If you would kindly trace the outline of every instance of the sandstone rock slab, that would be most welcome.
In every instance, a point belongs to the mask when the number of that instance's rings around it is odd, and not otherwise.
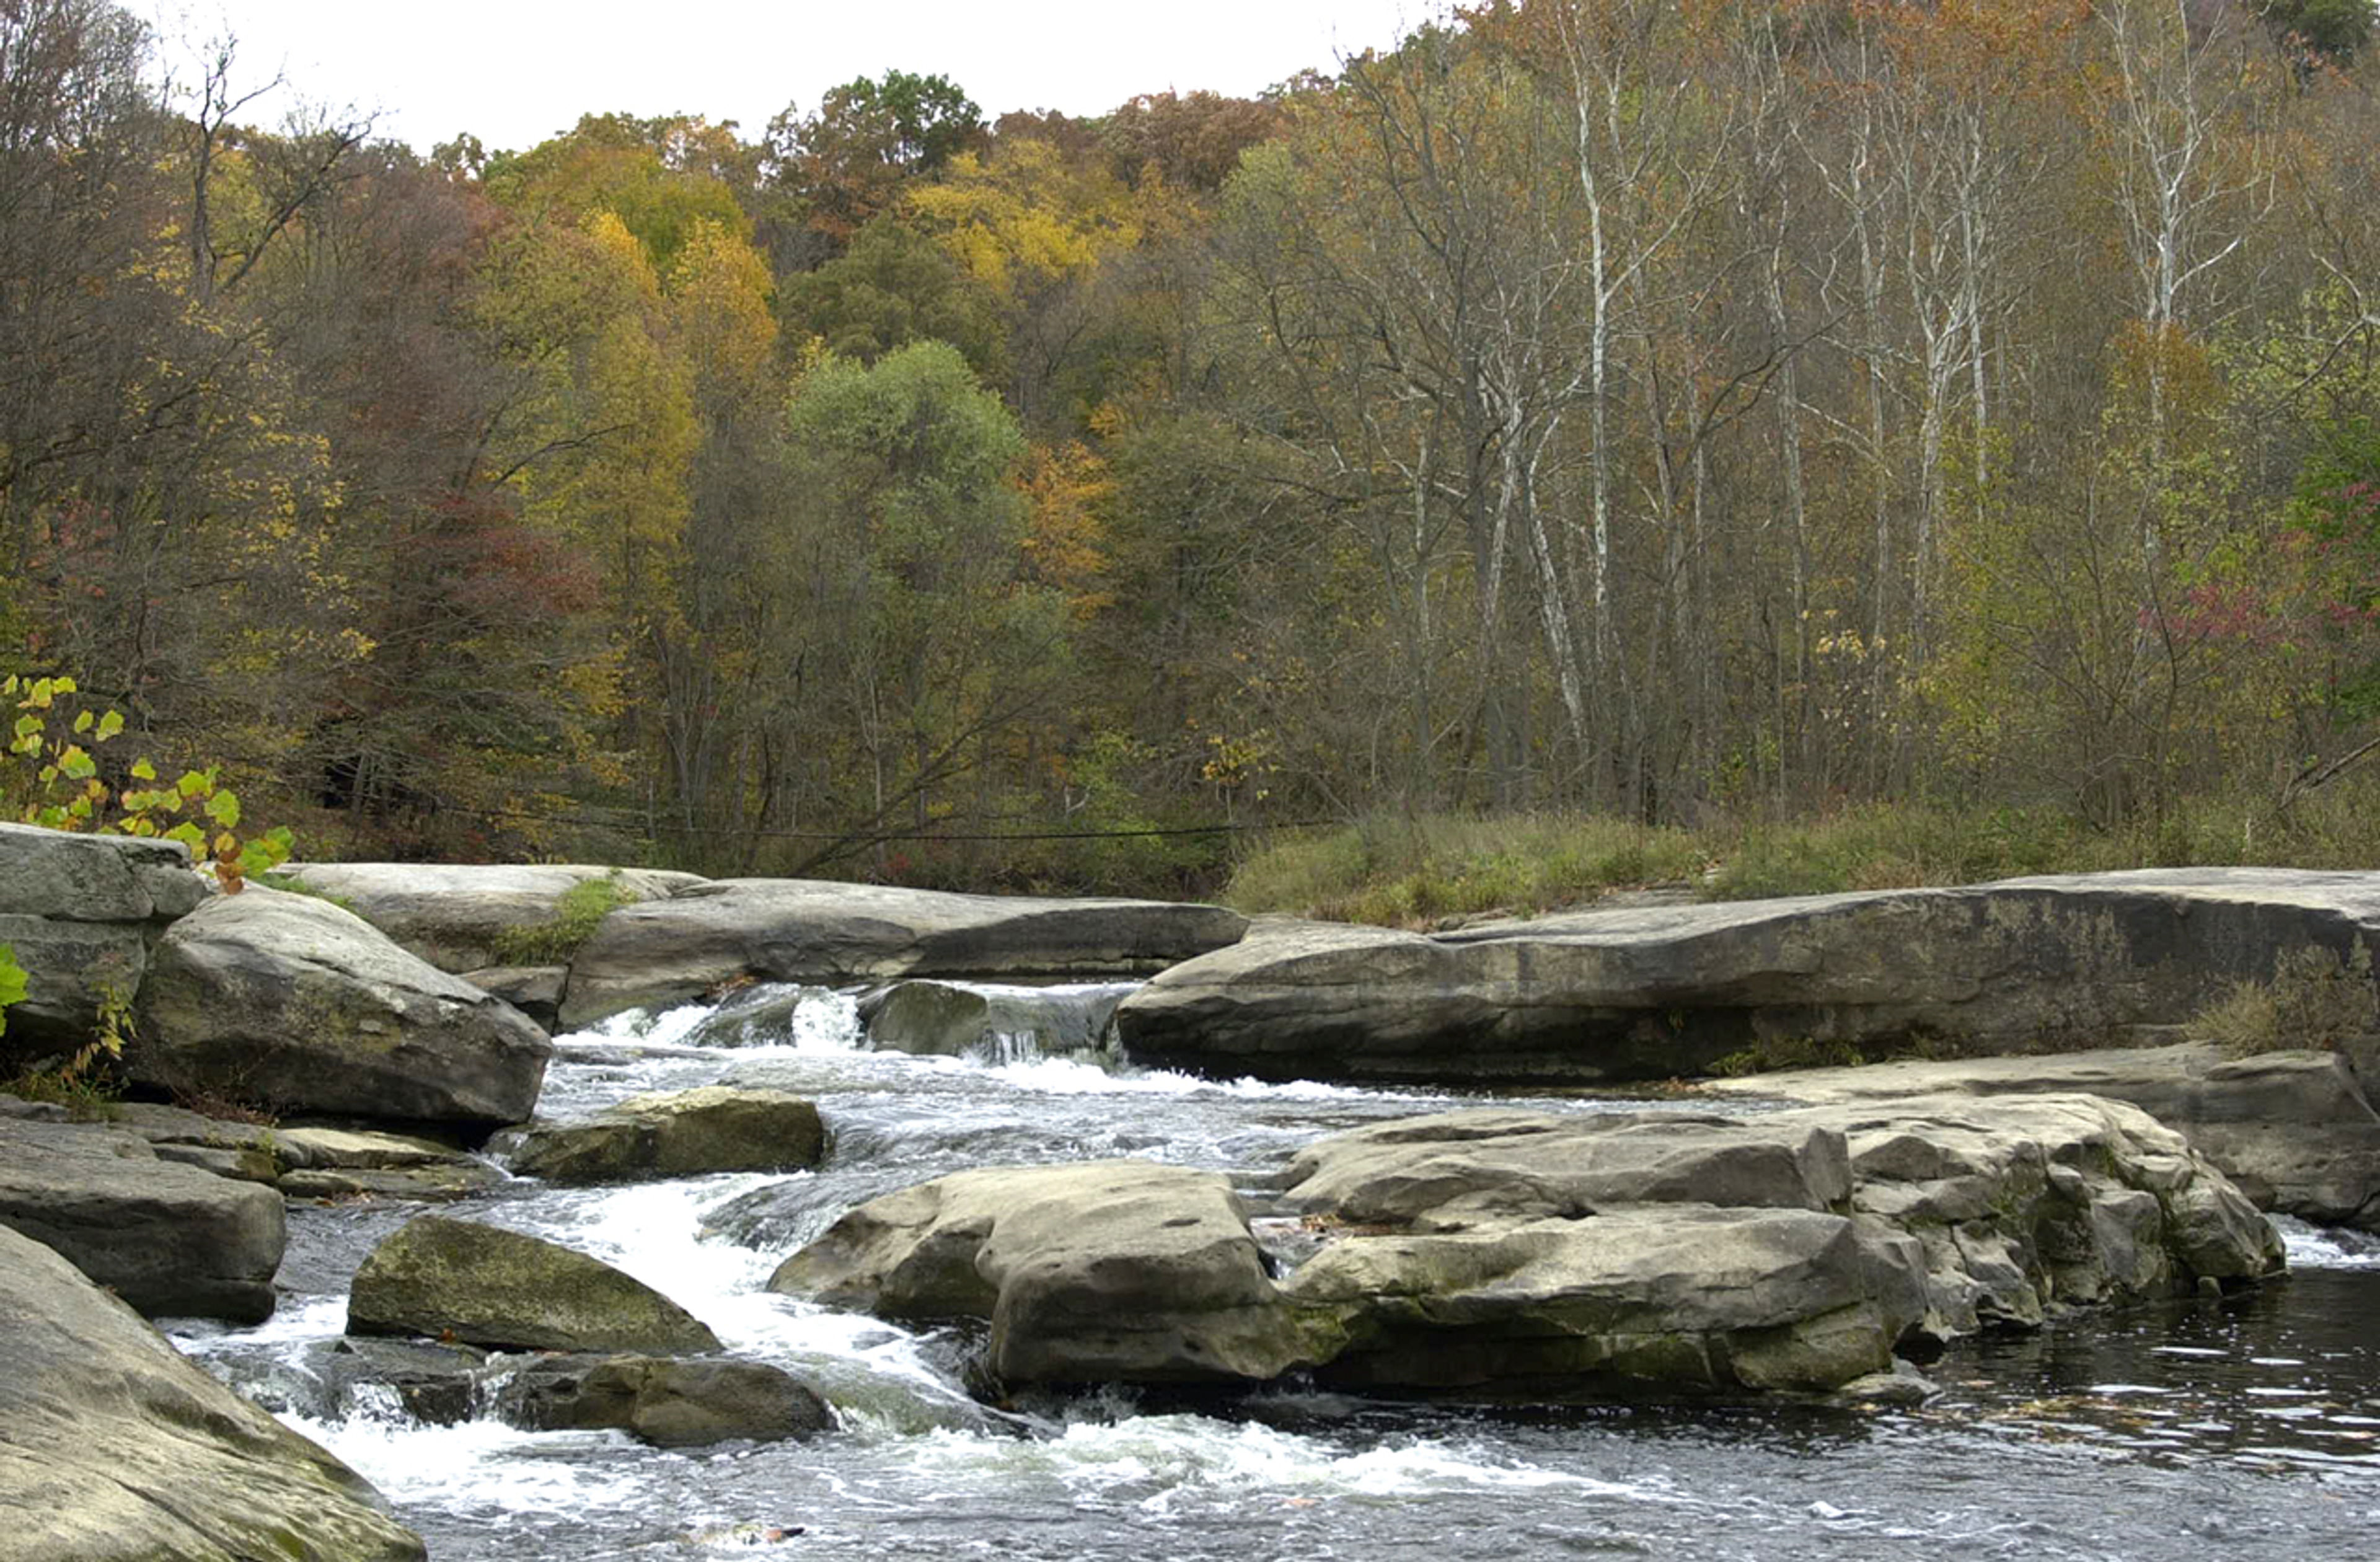
[[[105,1003],[131,1001],[146,971],[149,947],[166,925],[194,909],[210,891],[181,843],[130,837],[92,836],[0,822],[0,944],[8,944],[28,977],[28,996],[8,1010],[6,1035],[0,1039],[0,1062],[38,1056],[46,1048],[79,1045],[87,1039]]]
[[[317,894],[334,897],[412,954],[455,975],[506,965],[506,940],[552,922],[563,897],[581,885],[608,878],[620,898],[632,902],[662,898],[704,882],[698,875],[668,871],[584,865],[504,865],[385,863],[309,863],[285,866],[280,873]]]
[[[500,1137],[491,1148],[506,1156],[514,1173],[562,1183],[593,1183],[686,1177],[722,1172],[793,1170],[815,1166],[824,1154],[825,1134],[816,1104],[808,1098],[779,1091],[713,1086],[632,1098],[584,1123],[530,1125]]]
[[[719,1349],[717,1336],[675,1302],[608,1264],[560,1244],[492,1226],[425,1214],[382,1240],[358,1270],[350,1292],[346,1331],[352,1335],[414,1336],[511,1349],[697,1353]]]

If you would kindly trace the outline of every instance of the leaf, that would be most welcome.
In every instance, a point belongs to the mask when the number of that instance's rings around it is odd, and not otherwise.
[[[67,778],[78,781],[88,780],[96,775],[96,764],[86,750],[76,745],[69,745],[59,757],[57,767]]]
[[[195,854],[203,853],[206,843],[205,832],[196,823],[185,822],[165,833],[164,839],[179,841],[189,847]]]
[[[95,741],[104,742],[110,740],[123,731],[126,724],[125,719],[120,712],[110,709],[99,719]]]
[[[211,772],[185,771],[178,779],[177,787],[181,796],[186,799],[197,797],[212,790],[213,786],[213,777]]]
[[[219,862],[237,859],[239,848],[238,838],[228,832],[218,834],[213,842],[213,855]]]
[[[79,734],[88,732],[93,724],[93,716],[90,711],[86,710],[78,714],[73,724],[73,731]]]
[[[227,789],[215,791],[204,806],[207,816],[226,830],[236,829],[242,815],[237,795]]]
[[[145,757],[135,762],[130,768],[131,778],[143,781],[154,781],[157,777],[157,772],[152,762]]]

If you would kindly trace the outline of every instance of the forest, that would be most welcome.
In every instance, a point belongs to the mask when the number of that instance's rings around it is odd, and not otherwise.
[[[1493,0],[1248,99],[1168,91],[1090,117],[979,107],[958,81],[888,68],[761,127],[589,112],[570,132],[517,151],[459,137],[424,156],[336,111],[278,112],[232,45],[169,84],[155,37],[106,0],[0,0],[0,673],[72,679],[128,754],[213,766],[317,858],[581,860],[992,888],[1199,891],[1277,833],[1360,820],[1594,816],[1647,828],[1820,818],[1872,807],[2035,810],[2077,833],[2131,831],[2220,805],[2274,833],[2316,809],[2379,841],[2380,368],[2380,81],[2369,0]]]

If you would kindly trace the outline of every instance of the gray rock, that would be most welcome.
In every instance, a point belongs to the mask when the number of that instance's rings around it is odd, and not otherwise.
[[[917,980],[899,982],[862,997],[858,1008],[870,1043],[878,1048],[924,1056],[978,1056],[997,1061],[1100,1050],[1107,1039],[1117,1006],[1138,983],[1085,983],[1058,986],[975,985]]]
[[[1867,1043],[1921,1038],[1965,1053],[2091,1047],[2125,1040],[2133,1027],[2182,1022],[2240,980],[2269,978],[2282,956],[2312,946],[2360,964],[2380,945],[2380,873],[2203,868],[2050,877],[1974,886],[1583,912],[1429,935],[1318,924],[1269,924],[1240,944],[1169,969],[1123,1004],[1116,1018],[1126,1055],[1139,1063],[1270,1078],[1585,1082],[1689,1076],[1754,1044],[1798,1038]]]
[[[1703,1090],[1715,1096],[1780,1097],[1815,1104],[1882,1101],[1924,1094],[2001,1095],[2082,1092],[2131,1103],[2182,1135],[2259,1207],[2321,1224],[2380,1230],[2380,1120],[2341,1055],[2317,1051],[2290,1051],[2234,1058],[2205,1043],[2180,1044],[2051,1056],[1883,1063],[1853,1068],[1794,1070],[1707,1082]]]
[[[989,978],[1139,975],[1233,943],[1246,927],[1245,919],[1222,908],[1144,901],[983,897],[859,885],[792,880],[730,880],[696,885],[669,898],[614,911],[573,961],[560,1021],[574,1030],[627,1007],[675,1002],[747,977],[825,984],[923,976]]]
[[[95,1283],[109,1287],[131,1306],[151,1316],[210,1316],[252,1324],[272,1315],[275,1300],[272,1280],[283,1256],[285,1236],[284,1201],[272,1189],[159,1158],[144,1138],[112,1127],[0,1118],[0,1223],[55,1250]]]
[[[159,943],[140,995],[142,1043],[128,1056],[128,1071],[140,1083],[262,1103],[280,1110],[486,1129],[527,1119],[533,1108],[552,1043],[536,1025],[508,1005],[415,958],[353,914],[310,897],[253,887],[236,897],[221,897],[176,922]]]
[[[0,1064],[30,1059],[55,1048],[79,1046],[88,1038],[105,1002],[131,1000],[146,970],[149,947],[164,926],[194,909],[210,890],[192,867],[188,849],[176,842],[68,833],[0,823],[0,944],[8,944],[28,977],[28,996],[8,1010],[6,1034],[0,1038]]]
[[[622,897],[637,901],[664,897],[706,881],[691,873],[590,865],[484,865],[391,863],[291,864],[279,872],[311,891],[334,897],[413,954],[449,973],[464,973],[506,964],[501,946],[507,936],[540,927],[553,920],[562,896],[585,882],[611,877]]]
[[[1012,1383],[1244,1383],[1265,1380],[1316,1359],[1298,1316],[1273,1287],[1239,1202],[1223,1176],[1133,1161],[1107,1161],[1077,1165],[987,1170],[957,1174],[875,1200],[852,1212],[776,1270],[769,1288],[907,1321],[977,1319],[990,1323],[989,1365]]]
[[[714,1335],[676,1303],[608,1264],[559,1244],[498,1228],[435,1216],[421,1216],[381,1241],[356,1273],[350,1293],[346,1329],[350,1335],[415,1336],[504,1348],[601,1351],[706,1352],[720,1348]]]
[[[567,1356],[543,1358],[525,1364],[504,1380],[494,1395],[494,1411],[503,1420],[531,1430],[620,1429],[659,1447],[693,1447],[740,1440],[762,1441],[804,1440],[832,1426],[832,1414],[815,1393],[781,1369],[756,1362],[709,1360],[685,1361],[638,1355]]]
[[[335,1341],[315,1370],[322,1381],[324,1413],[348,1414],[359,1386],[372,1384],[394,1391],[407,1414],[427,1424],[451,1425],[476,1418],[482,1409],[482,1381],[488,1372],[488,1353],[471,1347],[380,1337],[345,1338]]]
[[[990,1369],[1009,1382],[1256,1382],[1304,1366],[1330,1384],[1527,1397],[1828,1389],[1890,1369],[1895,1346],[1918,1334],[1942,1338],[1995,1324],[2029,1325],[2075,1307],[2259,1279],[2281,1265],[2277,1236],[2218,1173],[2137,1108],[2089,1096],[1937,1100],[1770,1112],[1739,1121],[1657,1114],[1607,1117],[1475,1110],[1372,1126],[1310,1145],[1288,1167],[1281,1204],[1304,1214],[1298,1241],[1274,1241],[1278,1281],[1222,1178],[1134,1162],[964,1173],[871,1200],[781,1265],[771,1287],[898,1319],[988,1321]]]
[[[685,1177],[721,1172],[792,1170],[816,1166],[824,1153],[824,1132],[817,1106],[807,1098],[775,1091],[710,1086],[685,1092],[636,1096],[583,1123],[533,1124],[492,1141],[491,1149],[507,1155],[514,1173],[563,1183],[592,1183]]]
[[[545,1029],[552,1030],[558,1020],[559,1007],[569,969],[564,965],[485,967],[463,972],[464,980],[517,1007]]]
[[[42,1245],[0,1228],[0,1562],[95,1562],[166,1557],[212,1562],[266,1557],[338,1558],[340,1562],[418,1562],[426,1555],[419,1540],[390,1519],[371,1487],[340,1462],[181,1358],[161,1336]]]

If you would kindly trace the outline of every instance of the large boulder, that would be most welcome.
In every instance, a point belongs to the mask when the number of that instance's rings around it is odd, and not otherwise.
[[[694,873],[587,865],[486,865],[389,863],[310,863],[286,866],[279,874],[346,907],[414,955],[450,973],[464,974],[488,968],[547,963],[544,958],[520,958],[562,919],[564,897],[583,885],[601,883],[612,900],[623,905],[664,897],[705,881]],[[551,958],[565,961],[571,950],[564,948]]]
[[[146,973],[149,948],[166,925],[193,909],[209,891],[180,843],[132,837],[87,836],[0,822],[0,944],[10,946],[28,978],[27,996],[7,1010],[6,1036],[0,1038],[0,1074],[8,1063],[86,1042],[105,1006],[129,1003]]]
[[[832,1416],[818,1395],[781,1369],[762,1363],[719,1360],[685,1361],[640,1355],[545,1357],[525,1364],[504,1379],[494,1395],[494,1411],[502,1420],[533,1430],[621,1429],[657,1447],[694,1447],[740,1440],[762,1441],[804,1440],[832,1427]]]
[[[513,1172],[563,1183],[595,1183],[686,1177],[721,1172],[795,1170],[816,1166],[826,1143],[818,1108],[807,1098],[782,1092],[710,1086],[688,1091],[633,1097],[579,1124],[536,1124],[500,1137],[490,1148],[507,1156]]]
[[[599,1260],[552,1241],[495,1227],[436,1216],[421,1216],[384,1239],[367,1257],[352,1282],[346,1326],[348,1334],[415,1336],[510,1349],[678,1353],[716,1351],[720,1343],[710,1330],[668,1298]]]
[[[1235,942],[1247,926],[1244,917],[1218,907],[1117,899],[1052,899],[991,897],[801,880],[727,880],[698,885],[663,900],[625,908],[608,916],[574,960],[561,1011],[562,1024],[579,1028],[624,1008],[685,1000],[723,984],[749,978],[825,984],[923,976],[990,978],[1140,975]]]
[[[110,1127],[0,1117],[0,1223],[55,1251],[95,1283],[109,1287],[134,1308],[152,1316],[208,1316],[250,1324],[271,1316],[276,1301],[273,1280],[284,1252],[285,1231],[283,1199],[270,1188],[160,1158],[145,1138]]]
[[[1075,1165],[985,1170],[956,1174],[865,1203],[778,1268],[769,1288],[909,1321],[981,1320],[990,1324],[989,1366],[1007,1382],[1252,1383],[1316,1360],[1299,1318],[1274,1287],[1241,1203],[1221,1175],[1134,1161],[1105,1161]]]
[[[1927,1094],[1997,1096],[2080,1092],[2131,1103],[2183,1136],[2259,1207],[2323,1225],[2380,1229],[2380,1120],[2342,1055],[2322,1050],[2292,1050],[2240,1057],[2202,1043],[2055,1055],[1943,1061],[1897,1061],[1855,1068],[1795,1070],[1707,1081],[1702,1089],[1713,1096],[1781,1097],[1810,1104],[1882,1103]]]
[[[371,1487],[335,1458],[190,1364],[135,1314],[41,1244],[0,1228],[0,1562],[138,1562],[168,1557],[196,1562],[237,1562],[268,1557],[313,1562],[420,1562],[421,1541],[389,1518]]]
[[[2138,1026],[2182,1023],[2240,981],[2270,979],[2284,959],[2318,950],[2367,979],[2380,937],[2380,873],[2201,868],[2048,877],[1973,886],[1581,912],[1428,934],[1323,924],[1269,924],[1239,944],[1167,970],[1121,1006],[1116,1019],[1126,1056],[1145,1064],[1268,1078],[1589,1082],[1693,1076],[1744,1050],[1794,1040],[1878,1045],[1920,1040],[1937,1052],[2038,1051],[2122,1043]]]
[[[1220,1176],[1136,1163],[966,1172],[864,1203],[779,1268],[771,1287],[897,1318],[989,1322],[988,1366],[1010,1382],[1252,1382],[1300,1367],[1345,1385],[1526,1397],[1830,1389],[1890,1368],[1896,1348],[1998,1325],[2028,1326],[2071,1308],[2249,1282],[2278,1270],[2282,1251],[2269,1223],[2178,1137],[2130,1105],[2084,1096],[1931,1101],[1767,1113],[1734,1120],[1670,1114],[1595,1116],[1474,1110],[1372,1126],[1317,1141],[1293,1160],[1262,1242]]]
[[[139,999],[142,1042],[127,1058],[137,1082],[261,1104],[281,1110],[488,1129],[530,1117],[552,1045],[540,1029],[508,1005],[410,955],[354,914],[315,897],[253,886],[236,897],[220,897],[176,922],[159,942]]]

